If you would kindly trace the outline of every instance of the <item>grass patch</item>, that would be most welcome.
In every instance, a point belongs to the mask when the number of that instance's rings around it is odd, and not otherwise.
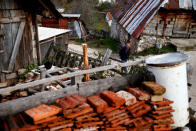
[[[115,40],[111,38],[106,38],[104,39],[96,40],[90,43],[88,43],[88,46],[92,48],[102,48],[106,49],[107,48],[111,49],[113,52],[114,53],[118,53],[120,49],[119,46],[118,42]]]
[[[185,52],[186,51],[190,51],[194,49],[194,47],[192,46],[186,46],[188,47],[184,47]]]
[[[92,21],[90,25],[88,25],[89,30],[90,29],[93,29],[99,31],[103,29],[109,31],[110,29],[109,25],[108,24],[105,20],[105,18],[106,14],[97,12],[96,12],[92,15],[91,20]]]
[[[155,54],[160,54],[172,52],[176,52],[177,50],[177,48],[173,45],[167,45],[165,46],[164,46],[160,49],[153,47],[147,49],[141,52],[134,54],[133,53],[130,57],[130,59],[134,59],[140,57],[141,56],[145,56]]]

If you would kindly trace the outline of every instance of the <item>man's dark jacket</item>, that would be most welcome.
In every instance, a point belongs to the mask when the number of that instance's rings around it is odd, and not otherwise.
[[[128,47],[124,46],[120,49],[120,53],[119,54],[122,61],[127,61],[129,59],[130,53],[130,48],[127,52],[127,48]]]

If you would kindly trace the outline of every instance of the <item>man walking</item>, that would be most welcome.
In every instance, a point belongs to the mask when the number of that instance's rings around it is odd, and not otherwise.
[[[130,43],[127,43],[127,44],[123,46],[120,50],[120,54],[119,52],[120,58],[122,62],[123,63],[127,62],[127,61],[129,58],[131,50],[130,47],[131,47]],[[126,73],[127,73],[127,67],[122,67],[122,71]]]

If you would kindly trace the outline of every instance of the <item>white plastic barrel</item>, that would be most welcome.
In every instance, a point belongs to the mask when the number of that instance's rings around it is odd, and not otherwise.
[[[183,127],[189,122],[189,116],[188,107],[189,109],[188,98],[187,80],[186,61],[188,58],[188,56],[184,54],[180,53],[167,53],[169,54],[165,54],[152,57],[146,60],[146,64],[148,65],[148,70],[152,72],[155,76],[156,80],[157,83],[165,87],[166,88],[166,92],[164,95],[164,97],[175,102],[172,104],[171,105],[175,111],[174,113],[173,111],[173,118],[175,123],[172,126],[174,127],[172,128]]]

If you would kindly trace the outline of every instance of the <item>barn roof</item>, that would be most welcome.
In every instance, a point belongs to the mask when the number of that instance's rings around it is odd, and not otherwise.
[[[115,8],[112,13],[115,20],[116,19],[119,24],[131,35],[135,37],[138,37],[143,30],[144,28],[153,17],[159,9],[159,8],[165,4],[163,3],[167,0],[121,0],[118,4],[116,8]]]
[[[41,41],[46,40],[55,36],[56,36],[70,32],[71,32],[71,30],[65,29],[50,28],[44,27],[38,27],[38,29],[39,41]]]

